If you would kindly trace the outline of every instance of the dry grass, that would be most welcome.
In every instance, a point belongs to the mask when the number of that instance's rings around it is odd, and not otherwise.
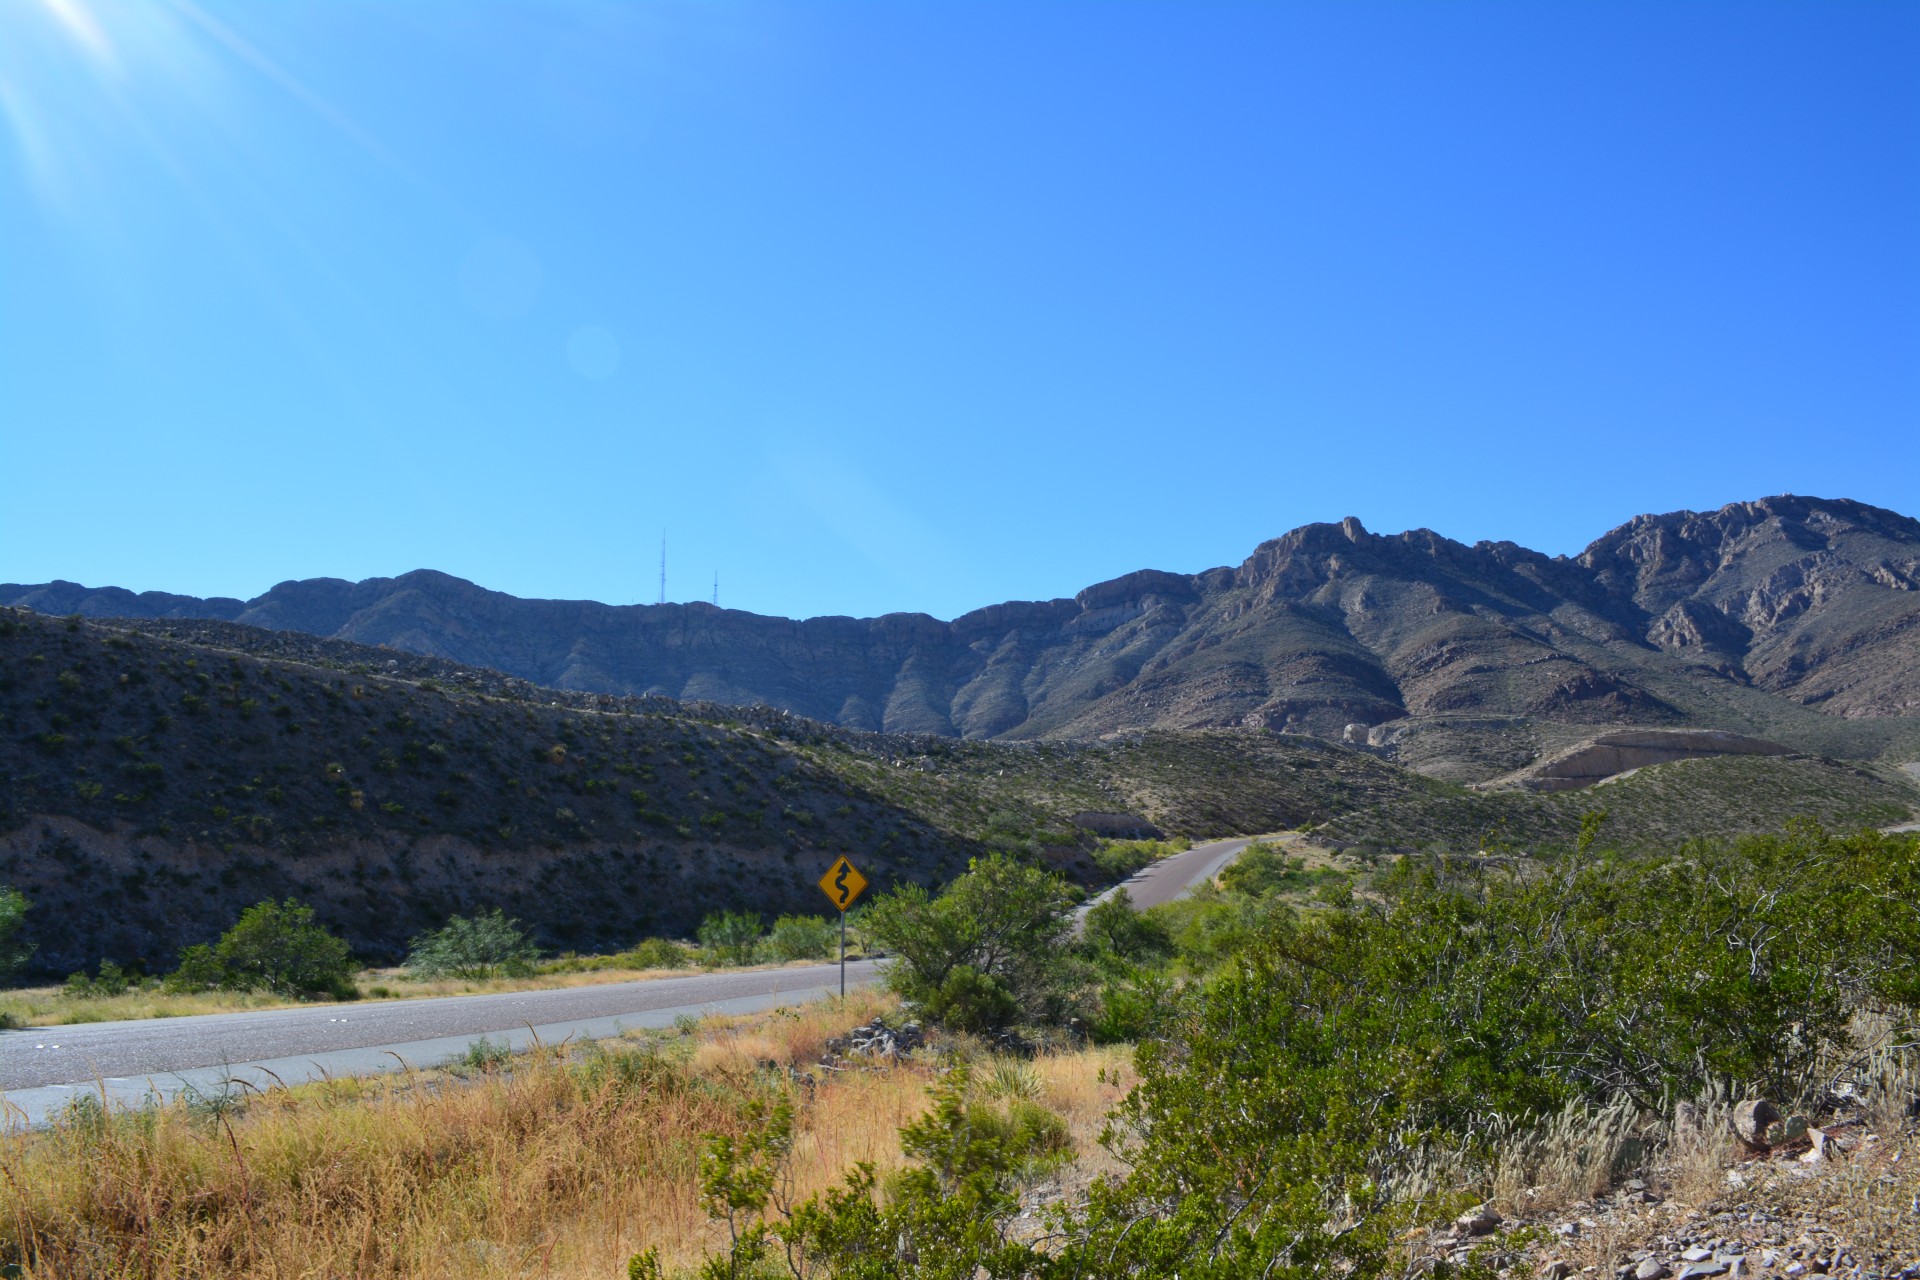
[[[1624,1095],[1599,1108],[1576,1100],[1560,1113],[1534,1126],[1505,1134],[1496,1146],[1491,1179],[1491,1204],[1509,1216],[1539,1214],[1586,1201],[1609,1190],[1615,1179],[1645,1156],[1649,1145],[1640,1110]]]
[[[333,1001],[296,999],[262,992],[214,991],[176,994],[157,989],[138,989],[114,996],[83,997],[71,995],[59,986],[0,989],[0,1021],[10,1016],[16,1026],[48,1026],[173,1017],[277,1008]],[[713,970],[694,968],[610,968],[483,980],[414,980],[399,969],[366,970],[356,980],[367,999],[402,999],[567,988],[630,981],[692,976]],[[727,970],[743,972],[792,966],[769,964]],[[804,961],[797,964],[816,964],[822,961]]]
[[[0,1137],[0,1264],[15,1262],[36,1280],[131,1276],[167,1280],[213,1276],[249,1278],[604,1277],[620,1274],[628,1254],[655,1244],[670,1265],[692,1264],[718,1242],[698,1203],[696,1171],[704,1134],[740,1131],[752,1100],[787,1085],[786,1065],[815,1061],[825,1040],[889,1007],[878,993],[858,993],[841,1002],[705,1025],[695,1034],[540,1052],[464,1082],[442,1074],[341,1081],[271,1093],[227,1114],[183,1105],[110,1116],[78,1111],[49,1131]],[[932,1064],[913,1060],[874,1069],[823,1074],[817,1086],[800,1088],[793,1189],[803,1196],[838,1182],[854,1161],[867,1160],[884,1171],[900,1163],[897,1129],[925,1109]],[[1065,1114],[1079,1154],[1098,1162],[1092,1139],[1120,1090],[1121,1050],[1043,1056],[1029,1065],[1039,1101]]]
[[[1917,1206],[1920,1202],[1920,1137],[1910,1131],[1863,1145],[1848,1157],[1812,1172],[1800,1165],[1763,1183],[1752,1196],[1753,1201],[1796,1219],[1806,1218],[1821,1221],[1853,1250],[1896,1256],[1903,1264],[1920,1260],[1916,1248]]]
[[[0,992],[0,1019],[11,1019],[15,1026],[48,1026],[233,1012],[284,1007],[297,1002],[263,993],[221,991],[175,995],[157,990],[136,990],[113,996],[74,998],[57,986],[6,989]]]

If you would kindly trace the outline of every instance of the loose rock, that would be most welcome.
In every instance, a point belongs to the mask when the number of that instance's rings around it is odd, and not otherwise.
[[[1782,1115],[1773,1103],[1765,1099],[1753,1099],[1738,1104],[1733,1110],[1731,1124],[1736,1136],[1752,1150],[1766,1150],[1768,1146],[1766,1139],[1768,1127],[1782,1119]]]

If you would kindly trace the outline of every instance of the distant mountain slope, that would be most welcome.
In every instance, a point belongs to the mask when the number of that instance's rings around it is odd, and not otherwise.
[[[0,608],[0,881],[26,893],[36,972],[56,976],[101,959],[164,966],[181,944],[211,939],[262,896],[299,896],[367,956],[390,958],[449,913],[499,906],[529,923],[547,946],[605,950],[649,933],[687,933],[713,908],[822,911],[815,877],[847,851],[880,891],[904,881],[941,882],[982,850],[1003,847],[1094,884],[1102,878],[1087,830],[1158,828],[1197,837],[1314,826],[1375,851],[1426,847],[1539,849],[1571,842],[1594,793],[1473,792],[1335,743],[1244,728],[1128,734],[1103,742],[996,742],[860,733],[774,711],[545,689],[487,670],[335,640],[211,621],[90,623]],[[1798,815],[1843,827],[1907,821],[1920,795],[1900,771],[1798,755],[1660,765],[1605,788],[1609,839],[1631,846],[1772,826]],[[171,626],[195,640],[151,634]]]
[[[1188,575],[1143,570],[1059,600],[998,604],[945,623],[923,615],[787,620],[697,604],[642,606],[518,599],[431,570],[355,583],[329,579],[288,582],[249,602],[51,584],[0,586],[0,601],[52,614],[222,620],[380,645],[485,666],[552,687],[772,706],[852,728],[979,738],[1090,737],[1126,730],[1253,725],[1339,736],[1348,725],[1417,727],[1440,719],[1526,718],[1552,724],[1694,724],[1756,733],[1827,751],[1877,753],[1884,729],[1841,730],[1832,723],[1920,716],[1920,521],[1854,501],[1781,496],[1705,512],[1636,517],[1573,557],[1549,557],[1506,542],[1465,545],[1424,530],[1379,537],[1352,520],[1306,526],[1260,546],[1241,566]]]
[[[181,944],[212,939],[247,905],[264,897],[299,896],[368,957],[394,958],[414,935],[452,913],[502,906],[554,947],[609,950],[649,933],[688,935],[715,908],[817,913],[828,907],[814,881],[839,854],[851,852],[878,892],[906,881],[940,883],[988,848],[1010,848],[1091,883],[1089,814],[1194,835],[1266,830],[1324,819],[1357,802],[1387,804],[1451,790],[1363,754],[1312,740],[1246,732],[1147,735],[1126,744],[1002,744],[864,734],[772,712],[540,689],[486,671],[289,633],[202,621],[204,644],[144,634],[140,624],[96,624],[0,608],[0,881],[27,894],[34,971],[58,976],[105,956],[150,967],[167,963]],[[258,650],[218,646],[220,640],[262,640]]]

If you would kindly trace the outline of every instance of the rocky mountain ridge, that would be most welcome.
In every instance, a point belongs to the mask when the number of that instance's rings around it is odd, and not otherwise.
[[[1254,726],[1363,740],[1440,720],[1523,718],[1561,725],[1709,726],[1835,749],[1825,736],[1853,732],[1863,745],[1842,754],[1878,754],[1879,729],[1832,725],[1920,717],[1920,521],[1855,501],[1782,496],[1698,512],[1636,516],[1572,557],[1550,557],[1509,542],[1459,543],[1428,530],[1373,535],[1356,519],[1304,526],[1260,546],[1240,566],[1187,575],[1145,569],[1056,600],[997,604],[946,622],[915,614],[794,620],[694,604],[616,607],[588,601],[522,600],[429,570],[353,583],[328,578],[283,583],[250,602],[67,584],[0,585],[0,603],[91,617],[213,619],[355,641],[482,666],[555,688],[773,707],[852,728],[975,738],[1087,738],[1140,729]]]

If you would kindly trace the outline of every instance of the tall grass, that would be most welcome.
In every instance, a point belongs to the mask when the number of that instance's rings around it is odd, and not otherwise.
[[[0,1264],[15,1263],[33,1280],[343,1277],[362,1279],[617,1276],[631,1252],[655,1244],[670,1267],[695,1263],[718,1242],[698,1203],[696,1173],[705,1134],[742,1132],[750,1102],[773,1089],[796,1087],[800,1108],[793,1163],[795,1191],[803,1196],[837,1183],[855,1161],[871,1161],[883,1172],[900,1164],[897,1129],[923,1111],[931,1066],[917,1061],[824,1075],[816,1087],[791,1086],[788,1068],[816,1061],[826,1039],[887,1009],[885,997],[859,992],[841,1003],[705,1026],[695,1035],[543,1051],[477,1070],[466,1080],[438,1074],[336,1081],[258,1096],[236,1109],[177,1103],[157,1110],[111,1114],[83,1103],[49,1131],[0,1137]],[[1117,1090],[1091,1078],[1120,1060],[1105,1052],[1098,1067],[1073,1055],[1036,1063],[1041,1101],[1066,1111],[1071,1132],[1085,1148]]]

